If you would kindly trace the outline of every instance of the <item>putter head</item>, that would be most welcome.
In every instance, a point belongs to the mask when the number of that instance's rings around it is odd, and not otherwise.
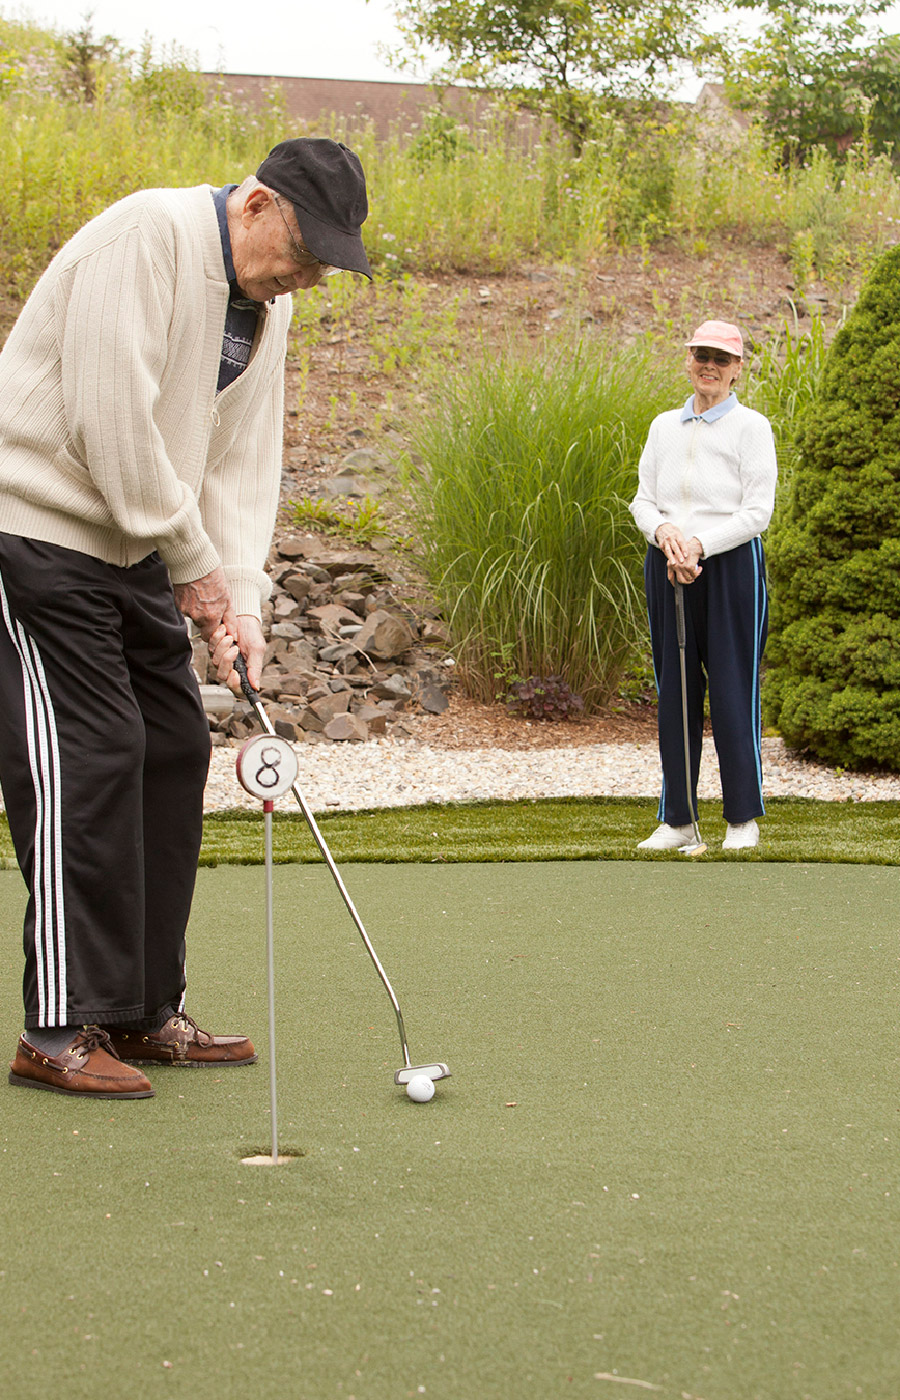
[[[703,842],[694,842],[678,848],[679,853],[689,858],[697,857],[705,854],[708,850],[707,844]]]
[[[414,1076],[423,1075],[429,1078],[434,1082],[450,1076],[451,1072],[445,1063],[434,1063],[415,1066],[405,1066],[395,1072],[394,1082],[399,1085],[406,1085]]]

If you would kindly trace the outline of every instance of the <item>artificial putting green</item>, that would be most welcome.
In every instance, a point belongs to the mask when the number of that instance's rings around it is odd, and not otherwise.
[[[275,870],[281,1141],[304,1155],[287,1168],[241,1166],[240,1156],[268,1146],[268,1069],[155,1071],[156,1099],[128,1104],[92,1103],[0,1086],[3,1235],[1,1363],[17,1400],[120,1394],[263,1400],[544,1400],[653,1393],[665,1400],[893,1400],[900,1392],[900,1182],[898,1178],[898,874],[892,867],[731,863],[586,862],[352,867],[346,880],[403,1002],[413,1059],[446,1058],[454,1072],[429,1105],[412,1105],[391,1081],[400,1053],[391,1008],[324,869],[289,865]],[[264,880],[259,867],[201,870],[189,944],[190,1007],[204,1024],[250,1030],[265,1052]],[[0,993],[10,1052],[18,1024],[20,878],[0,873],[0,931],[7,970]]]
[[[336,860],[400,863],[642,859],[655,862],[684,859],[678,852],[636,852],[636,845],[654,828],[656,804],[650,798],[546,798],[532,801],[426,804],[404,808],[320,813],[317,820]],[[709,848],[704,861],[796,861],[887,864],[900,864],[900,803],[892,801],[838,803],[795,798],[774,798],[769,802],[759,849],[724,853],[720,845],[726,831],[719,801],[700,803],[700,831]],[[263,850],[262,813],[257,809],[217,812],[206,816],[200,865],[260,863]],[[292,802],[291,809],[274,814],[274,858],[278,863],[322,860],[304,819]],[[6,819],[0,816],[0,869],[16,867]]]
[[[683,861],[679,852],[637,852],[636,845],[655,828],[655,803],[647,799],[599,797],[500,802],[428,804],[406,808],[320,814],[317,819],[330,849],[338,861],[445,862],[580,860],[614,860]],[[891,801],[838,803],[792,798],[769,801],[760,848],[726,853],[720,847],[726,831],[719,801],[700,803],[700,833],[709,846],[703,861],[797,861],[900,864],[900,803]],[[214,813],[206,817],[201,864],[258,862],[263,857],[262,816],[258,810]],[[299,810],[276,812],[273,831],[276,861],[319,861],[321,857]]]

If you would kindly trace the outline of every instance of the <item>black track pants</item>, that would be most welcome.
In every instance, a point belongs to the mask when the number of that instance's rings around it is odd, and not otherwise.
[[[83,553],[0,533],[0,780],[19,863],[30,892],[24,931],[25,1028],[87,1023],[153,1025],[162,1007],[181,1005],[184,992],[184,943],[202,831],[202,801],[210,750],[208,727],[190,663],[190,644],[163,564],[155,554],[128,569],[111,566]]]
[[[768,613],[764,553],[759,537],[733,550],[703,560],[701,576],[684,588],[686,644],[685,648],[693,803],[696,799],[702,740],[704,700],[708,684],[710,717],[719,762],[725,820],[737,824],[763,814],[759,678],[760,664],[767,634]],[[667,580],[665,555],[652,545],[645,559],[645,580],[658,697],[658,726],[663,785],[658,818],[676,827],[690,824],[685,775],[681,685],[673,586]]]

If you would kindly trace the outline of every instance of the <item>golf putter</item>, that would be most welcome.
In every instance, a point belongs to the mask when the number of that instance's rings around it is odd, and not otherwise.
[[[294,780],[291,788],[316,843],[391,1002],[397,1022],[404,1064],[393,1074],[395,1084],[406,1084],[416,1075],[426,1076],[434,1081],[449,1077],[450,1071],[447,1065],[441,1062],[417,1065],[411,1063],[402,1013],[396,994],[369,937],[298,782]],[[274,737],[276,732],[262,702],[260,694],[250,685],[244,657],[239,653],[234,662],[244,695],[254,710],[265,732]]]
[[[697,815],[692,796],[692,790],[686,671],[685,655],[686,639],[683,586],[679,581],[674,580],[677,640],[679,651],[681,686],[683,731],[683,743],[687,799],[693,828],[693,842],[679,848],[680,853],[691,858],[705,854],[709,847],[701,840]]]

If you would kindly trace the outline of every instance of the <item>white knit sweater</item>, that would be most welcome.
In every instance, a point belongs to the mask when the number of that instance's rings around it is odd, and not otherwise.
[[[738,403],[712,423],[699,418],[682,423],[680,409],[664,412],[653,421],[639,465],[639,489],[629,508],[638,526],[650,543],[655,543],[655,532],[664,521],[676,524],[687,540],[695,536],[702,542],[704,557],[724,553],[759,535],[768,525],[774,505],[777,463],[771,426],[764,416]]]
[[[200,578],[222,563],[237,612],[257,614],[271,587],[263,570],[278,503],[281,467],[284,362],[292,299],[286,295],[263,309],[248,369],[217,397],[216,391],[228,290],[216,213],[208,185],[190,189],[145,191],[125,198],[88,223],[58,253],[38,283],[0,354],[0,530],[76,549],[118,566],[130,566],[157,549],[176,584]]]

